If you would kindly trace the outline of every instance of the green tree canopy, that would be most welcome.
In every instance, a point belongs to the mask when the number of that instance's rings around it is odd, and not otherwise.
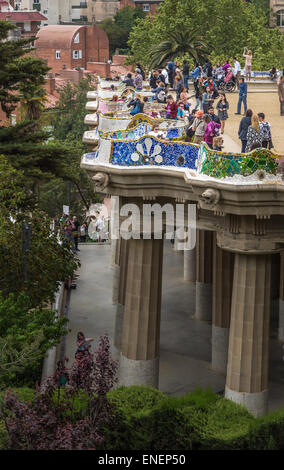
[[[32,207],[29,195],[22,194],[25,187],[25,176],[21,171],[16,172],[2,155],[0,159],[0,262],[1,267],[0,278],[0,291],[5,298],[12,292],[17,296],[22,292],[29,293],[30,307],[37,307],[53,300],[60,282],[65,280],[77,269],[79,262],[74,256],[68,241],[64,238],[59,242],[55,233],[50,231],[50,218],[44,213]],[[26,253],[26,263],[24,263],[22,224],[25,219],[27,225],[30,221],[32,225],[32,232],[30,248]],[[27,272],[27,281],[24,275],[26,265]],[[2,174],[1,169],[5,169]]]
[[[31,110],[37,108],[39,103],[44,97],[42,93],[42,88],[38,89],[44,82],[44,75],[48,72],[49,68],[43,60],[33,57],[22,57],[29,52],[30,43],[36,38],[8,41],[8,33],[16,27],[9,22],[0,20],[0,102],[2,110],[9,116],[14,110],[19,102],[23,102],[26,106],[29,117],[35,112]],[[37,97],[37,103],[35,100]]]
[[[281,66],[273,52],[273,47],[283,51],[284,43],[284,36],[277,28],[267,28],[267,15],[264,11],[252,3],[246,3],[241,0],[202,0],[164,0],[160,7],[157,15],[152,19],[148,17],[143,20],[138,20],[130,34],[129,44],[133,54],[133,62],[141,62],[144,66],[149,64],[151,59],[151,49],[154,45],[166,40],[169,34],[181,31],[185,34],[190,34],[191,31],[196,31],[203,41],[212,48],[211,58],[221,60],[237,56],[243,64],[244,62],[242,55],[245,45],[253,51],[253,69],[267,69],[274,65]]]
[[[129,35],[135,24],[138,19],[145,19],[145,14],[141,8],[134,8],[127,6],[122,9],[118,11],[115,15],[113,19],[105,19],[101,26],[108,36],[109,40],[110,55],[112,56],[116,49],[128,49],[128,44]]]

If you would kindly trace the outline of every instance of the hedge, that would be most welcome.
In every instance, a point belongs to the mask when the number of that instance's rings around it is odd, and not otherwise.
[[[197,389],[195,392],[179,397],[168,396],[153,388],[143,386],[120,387],[109,392],[108,396],[111,407],[112,418],[109,424],[100,429],[105,438],[101,449],[106,450],[192,450],[284,450],[284,413],[283,409],[260,418],[255,418],[244,408],[208,390]],[[3,423],[0,423],[0,449],[7,449],[7,435]],[[17,389],[18,396],[25,401],[32,399],[33,391],[29,389]],[[86,397],[82,395],[80,402],[76,407],[83,409],[86,405]]]

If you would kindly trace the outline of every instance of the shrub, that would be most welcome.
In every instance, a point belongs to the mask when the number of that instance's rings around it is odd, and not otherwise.
[[[284,409],[278,411],[259,418],[253,422],[251,424],[248,435],[248,443],[249,449],[258,450],[284,450]]]
[[[104,335],[100,339],[99,347],[94,356],[90,354],[83,356],[75,362],[68,373],[63,364],[59,365],[54,375],[45,380],[42,386],[36,390],[34,396],[31,401],[20,400],[16,395],[6,391],[1,408],[1,417],[4,421],[9,437],[9,447],[14,450],[52,450],[95,449],[103,442],[103,437],[99,431],[99,425],[109,423],[110,414],[107,394],[116,381],[116,374],[117,362],[111,359],[109,339]],[[60,382],[63,374],[69,378],[63,394],[61,394]],[[75,399],[87,399],[87,407],[83,406],[79,408],[75,404]]]

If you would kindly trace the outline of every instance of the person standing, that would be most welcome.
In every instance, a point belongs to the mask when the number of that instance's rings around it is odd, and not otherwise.
[[[197,92],[198,78],[201,77],[201,68],[197,63],[196,66],[193,72],[192,73],[192,77],[194,80],[194,87],[196,92]]]
[[[75,358],[80,360],[81,359],[86,355],[89,355],[90,353],[89,348],[90,350],[91,345],[89,343],[95,340],[92,338],[86,338],[83,332],[78,332],[77,335],[77,342],[76,340],[77,345],[77,349],[75,354]]]
[[[137,91],[141,91],[143,87],[143,78],[140,72],[140,69],[136,68],[135,73],[134,82],[135,88]]]
[[[183,74],[184,88],[185,86],[188,92],[188,88],[189,72],[189,65],[187,61],[185,59],[183,62]]]
[[[200,111],[196,113],[196,118],[194,121],[192,129],[195,131],[194,139],[193,143],[198,144],[200,144],[203,140],[206,127],[210,119],[209,115],[205,114],[204,116],[203,111]]]
[[[73,216],[72,223],[72,234],[74,238],[75,248],[76,251],[80,251],[78,247],[79,237],[79,230],[80,224],[78,221],[76,216]]]
[[[86,223],[83,223],[80,228],[80,242],[86,242],[86,227],[87,227]]]
[[[217,104],[216,108],[218,111],[218,116],[220,120],[221,124],[221,134],[225,133],[224,132],[225,122],[228,118],[228,114],[229,104],[224,93],[220,93],[220,99],[218,103]]]
[[[250,126],[248,128],[246,150],[245,148],[246,153],[251,151],[253,146],[253,148],[261,148],[263,139],[264,136],[259,124],[259,120],[257,115],[252,115],[251,121],[252,121]]]
[[[280,79],[278,85],[278,93],[280,104],[280,115],[283,116],[284,116],[284,74]]]
[[[236,57],[233,58],[234,64],[234,68],[233,73],[236,79],[237,87],[239,90],[239,81],[241,73],[241,68],[240,63],[237,59]]]
[[[247,78],[249,82],[251,78],[252,64],[252,51],[247,49],[247,47],[245,47],[243,52],[243,56],[244,56],[246,60],[245,63],[245,68],[246,78]]]
[[[177,100],[181,99],[180,98],[180,95],[184,87],[184,85],[182,81],[182,77],[179,75],[177,75],[176,86],[176,90],[175,88]]]
[[[209,86],[207,86],[204,91],[202,97],[202,106],[204,113],[208,114],[208,110],[214,101],[213,94],[210,89]]]
[[[246,116],[241,119],[238,132],[239,139],[240,139],[242,143],[242,147],[241,152],[244,153],[245,153],[245,151],[247,143],[247,135],[248,129],[251,124],[251,118],[253,114],[252,110],[250,109],[249,108],[246,112]]]
[[[263,113],[258,113],[258,116],[260,128],[261,129],[263,133],[263,137],[262,146],[264,148],[270,149],[273,147],[272,140],[271,131],[271,127],[269,122],[265,121],[265,114]]]
[[[239,81],[240,85],[239,86],[239,98],[237,108],[237,112],[234,114],[241,114],[241,105],[243,102],[244,108],[244,114],[246,113],[247,109],[247,85],[244,80],[244,78],[240,78]]]
[[[171,62],[168,62],[168,75],[170,87],[173,88],[174,78],[175,69],[175,65],[173,61],[169,61]]]

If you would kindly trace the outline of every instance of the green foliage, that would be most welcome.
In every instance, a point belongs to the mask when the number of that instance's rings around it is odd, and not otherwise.
[[[246,3],[240,0],[205,0],[201,2],[197,0],[165,0],[160,6],[158,14],[152,19],[138,20],[130,34],[129,45],[133,53],[133,62],[140,61],[145,67],[150,61],[151,56],[150,51],[156,45],[166,40],[168,36],[182,30],[183,34],[190,36],[191,31],[196,31],[203,41],[213,49],[212,60],[217,56],[231,59],[234,55],[240,57],[242,66],[244,64],[243,49],[246,45],[253,53],[253,70],[268,69],[274,66],[282,67],[284,65],[273,51],[275,50],[282,51],[284,47],[284,35],[276,28],[267,28],[267,12],[253,3]]]
[[[137,20],[140,19],[144,19],[145,14],[141,8],[132,8],[129,6],[127,6],[122,9],[118,11],[115,15],[113,19],[105,19],[100,27],[105,31],[108,36],[109,40],[110,55],[112,56],[115,52],[116,49],[128,49],[127,44],[129,37],[129,35]]]
[[[16,107],[18,102],[22,102],[26,107],[26,111],[29,117],[36,115],[42,102],[43,97],[41,85],[44,79],[44,75],[49,69],[45,63],[40,59],[33,57],[29,57],[21,58],[30,50],[26,47],[30,45],[33,39],[23,39],[16,41],[7,41],[8,33],[15,28],[10,22],[0,20],[0,103],[3,111],[9,116]]]
[[[54,294],[57,290],[59,283],[67,278],[77,269],[79,262],[74,256],[67,239],[63,239],[61,244],[59,244],[56,234],[50,232],[50,219],[46,214],[35,209],[32,213],[20,213],[14,214],[12,218],[2,212],[0,215],[0,263],[1,267],[0,280],[0,290],[5,297],[12,293],[17,295],[24,291],[28,292],[31,303],[31,308],[37,306],[54,298]],[[32,232],[30,249],[26,253],[27,281],[25,281],[24,274],[23,248],[22,235],[22,222],[24,219],[27,224],[31,221],[32,227]]]
[[[170,397],[155,389],[143,386],[120,387],[108,393],[108,398],[112,408],[113,418],[110,424],[102,426],[101,430],[105,436],[105,440],[101,448],[105,450],[212,450],[284,450],[284,409],[256,419],[244,408],[213,393],[210,389],[206,390],[198,389],[181,397]],[[19,389],[19,395],[25,401],[31,400],[33,392],[28,389]],[[83,394],[79,401],[74,403],[75,408],[79,410],[86,407],[86,398]],[[0,428],[0,448],[4,448],[5,438],[5,430]]]
[[[184,56],[186,54],[195,61],[202,62],[210,55],[210,47],[201,38],[196,31],[176,31],[174,32],[170,32],[166,35],[165,40],[151,47],[150,52],[151,59],[149,65],[150,69],[156,68],[160,66],[165,66],[169,60],[174,60],[178,57]]]
[[[71,205],[73,213],[79,214],[83,212],[84,207],[88,208],[91,202],[95,202],[98,198],[94,193],[93,186],[88,176],[86,171],[80,168],[80,163],[83,153],[88,152],[88,147],[82,143],[83,132],[89,128],[84,123],[84,119],[86,114],[87,92],[95,88],[92,76],[88,76],[77,84],[67,83],[61,91],[59,101],[56,108],[49,112],[49,122],[53,129],[53,145],[64,148],[64,154],[66,170],[66,178],[73,183],[71,194]],[[55,217],[57,209],[57,215],[62,212],[62,204],[68,204],[66,184],[63,180],[54,179],[41,188],[41,198],[40,207],[48,213],[51,217]]]
[[[24,174],[20,171],[14,169],[8,162],[6,158],[2,155],[0,155],[0,205],[1,209],[5,210],[10,213],[16,211],[24,209],[28,209],[34,206],[35,201],[33,196],[30,192],[26,191]]]
[[[56,312],[43,308],[32,308],[32,302],[30,296],[24,293],[20,293],[17,297],[12,294],[5,298],[0,294],[0,386],[17,385],[31,381],[34,376],[39,373],[42,360],[47,350],[51,347],[59,343],[60,339],[66,332],[65,326],[66,322],[66,318],[59,318],[55,321],[57,314]]]
[[[197,389],[193,392],[181,397],[169,397],[148,387],[134,387],[120,388],[109,393],[110,402],[112,403],[115,416],[110,427],[104,428],[105,438],[104,449],[111,450],[214,450],[283,449],[284,435],[284,411],[280,411],[261,418],[255,418],[244,408],[215,394],[210,390]]]

